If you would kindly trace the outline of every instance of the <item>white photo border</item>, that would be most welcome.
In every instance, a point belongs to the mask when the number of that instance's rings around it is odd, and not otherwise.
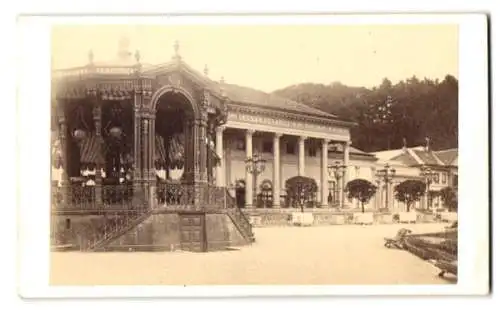
[[[484,294],[488,292],[489,268],[489,236],[488,97],[487,20],[484,14],[470,14],[422,15],[418,14],[328,15],[224,16],[124,17],[103,16],[95,17],[21,17],[18,22],[18,150],[19,171],[18,230],[19,294],[26,298],[77,297],[211,297],[262,296],[389,295],[459,295]],[[136,286],[49,286],[50,158],[50,41],[50,27],[54,24],[82,23],[115,24],[122,22],[131,24],[208,23],[224,24],[245,23],[288,24],[292,23],[377,24],[459,24],[459,30],[459,186],[460,217],[459,240],[459,272],[458,283],[454,285],[443,285],[339,286]]]

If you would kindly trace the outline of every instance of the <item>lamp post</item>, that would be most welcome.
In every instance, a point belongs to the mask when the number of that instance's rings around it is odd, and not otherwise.
[[[431,168],[425,166],[421,168],[421,172],[420,175],[424,177],[425,181],[426,187],[425,197],[426,209],[429,209],[430,197],[429,198],[430,185],[432,182],[433,177],[437,174],[431,170]]]
[[[385,200],[385,208],[389,210],[389,186],[391,182],[394,178],[396,171],[395,169],[390,167],[388,163],[383,167],[385,168],[382,169],[377,171],[377,177],[381,179],[385,184],[386,191]]]
[[[252,179],[253,199],[252,197],[254,208],[256,205],[256,200],[257,176],[262,173],[265,169],[265,165],[266,161],[263,159],[261,155],[254,152],[253,156],[245,160],[246,168],[247,172],[251,174],[252,174]]]
[[[335,201],[340,204],[340,195],[341,191],[340,186],[340,180],[345,176],[346,170],[346,166],[342,164],[338,161],[336,161],[334,165],[332,165],[328,166],[328,172],[331,177],[333,177],[336,181],[336,192]]]

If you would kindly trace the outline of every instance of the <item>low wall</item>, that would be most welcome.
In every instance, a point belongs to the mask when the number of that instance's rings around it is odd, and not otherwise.
[[[100,250],[107,251],[175,251],[181,249],[181,238],[180,217],[177,212],[156,211],[143,221],[112,241]],[[86,241],[92,240],[95,235],[101,233],[101,229],[112,217],[101,215],[80,215],[66,216],[52,216],[52,223],[51,242],[52,246],[64,246],[64,250],[80,250]],[[205,221],[208,251],[221,250],[231,247],[244,245],[248,244],[228,215],[220,213],[206,213]]]
[[[250,223],[255,227],[284,226],[292,226],[292,214],[301,211],[298,209],[272,209],[241,209],[249,219]],[[317,208],[313,209],[305,209],[303,213],[312,213],[314,218],[313,225],[333,225],[356,224],[360,219],[361,211],[352,209],[343,211],[336,209],[328,209]],[[361,217],[373,219],[373,224],[390,224],[399,222],[399,213],[375,212],[367,209],[364,213],[373,215],[369,217]],[[435,215],[431,213],[427,214],[416,212],[416,223],[430,223],[437,222]]]

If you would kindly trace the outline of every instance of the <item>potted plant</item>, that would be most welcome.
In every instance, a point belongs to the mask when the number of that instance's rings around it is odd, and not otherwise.
[[[363,224],[373,223],[373,213],[369,213],[365,214],[365,204],[369,202],[371,198],[375,195],[377,188],[374,184],[364,179],[355,179],[347,183],[346,187],[346,191],[348,199],[357,199],[361,204],[361,215],[356,215],[356,222]]]
[[[300,213],[292,212],[292,221],[294,225],[305,226],[309,226],[313,224],[314,218],[313,214],[310,212],[305,212],[304,208],[308,202],[308,198],[314,197],[314,195],[317,191],[317,185],[314,179],[302,176],[296,176],[287,180],[285,184],[286,190],[289,197],[294,208],[300,207]]]
[[[406,209],[406,213],[401,212],[399,216],[401,222],[416,222],[416,212],[411,213],[410,211],[413,204],[419,200],[424,194],[426,190],[426,184],[419,180],[405,180],[399,184],[394,188],[395,192],[395,198],[399,201],[405,203]]]

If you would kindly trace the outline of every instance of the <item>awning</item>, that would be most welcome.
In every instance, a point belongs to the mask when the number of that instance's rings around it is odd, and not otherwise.
[[[169,161],[169,167],[172,169],[182,169],[184,166],[184,136],[181,134],[177,134],[172,137],[169,143],[168,157]]]
[[[79,145],[80,149],[80,162],[85,165],[89,165],[90,164],[94,165],[98,163],[102,164],[103,162],[100,139],[94,135],[90,135],[82,140]]]
[[[155,165],[162,167],[166,167],[166,163],[167,155],[164,140],[160,135],[156,134],[155,137],[155,157],[154,161]]]

